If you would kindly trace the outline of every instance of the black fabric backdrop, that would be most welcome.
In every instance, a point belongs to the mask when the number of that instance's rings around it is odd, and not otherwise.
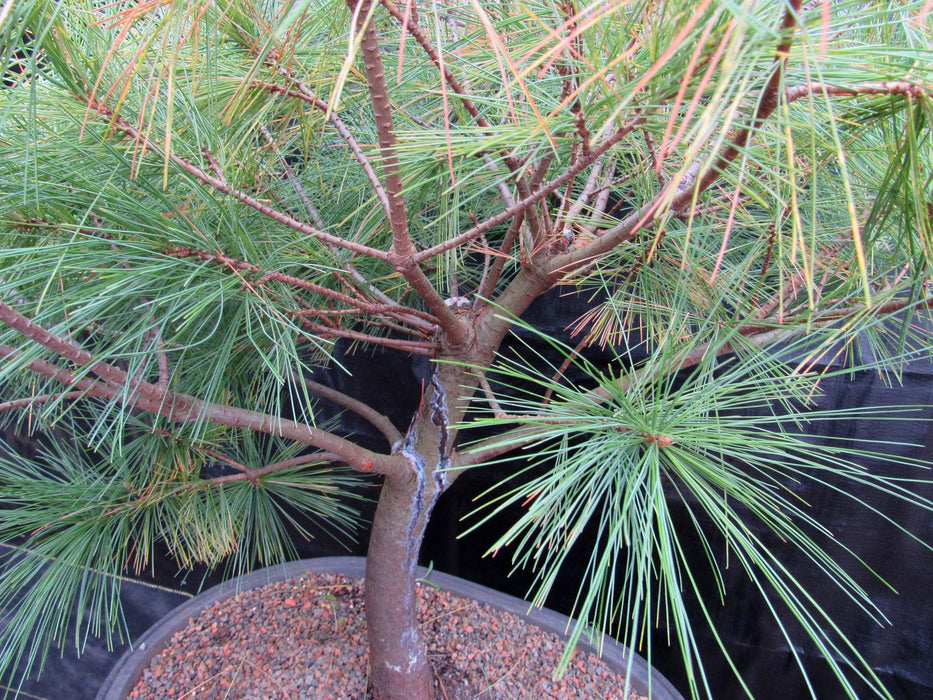
[[[799,490],[814,514],[852,554],[835,549],[891,623],[881,626],[824,582],[806,561],[763,530],[759,533],[781,556],[789,571],[805,583],[864,654],[897,700],[926,700],[933,697],[933,598],[930,594],[933,553],[923,543],[933,543],[933,514],[888,496],[865,490],[852,499],[826,488]],[[710,580],[707,595],[715,623],[750,690],[761,700],[788,700],[810,696],[792,654],[757,591],[734,562],[725,569],[727,596],[722,606]],[[883,438],[904,443],[889,450],[893,455],[933,460],[933,365],[917,362],[904,376],[902,385],[890,386],[876,373],[860,372],[850,379],[832,378],[826,382],[824,402],[846,407],[913,404],[921,407],[907,419],[884,423],[861,419],[836,424],[816,423],[807,428],[813,440],[846,439],[856,449],[861,441]],[[499,530],[482,531],[457,539],[463,528],[462,518],[476,506],[472,499],[511,470],[509,465],[468,472],[438,501],[422,552],[421,563],[520,596],[527,592],[532,577],[521,570],[511,576],[507,552],[492,558],[481,556]],[[361,352],[341,358],[351,375],[332,369],[314,378],[371,401],[404,431],[418,404],[427,367],[424,361],[399,353],[380,352],[375,355]],[[718,700],[732,700],[746,695],[698,616],[696,629],[713,695]],[[581,310],[577,299],[550,294],[530,310],[529,321],[558,337]],[[841,690],[810,643],[798,634],[794,648],[804,660],[818,698],[839,698]],[[687,687],[677,647],[668,647],[665,633],[655,634],[654,663],[686,694]],[[200,582],[208,586],[220,580],[220,572],[197,571],[180,580],[174,566],[167,560],[157,567],[153,580],[177,588],[194,590]],[[548,605],[568,614],[580,579],[572,561],[557,583]],[[920,473],[897,464],[861,460],[865,469],[891,471],[931,480],[913,485],[917,494],[933,500],[933,472]],[[363,420],[345,414],[341,429],[373,447],[384,448],[383,439]],[[322,537],[297,544],[302,557],[348,553]],[[871,509],[889,514],[918,538],[913,540]],[[695,572],[709,569],[697,542]],[[890,587],[859,566],[855,555],[887,580]],[[365,555],[366,533],[350,553]],[[683,532],[694,531],[681,510]],[[15,446],[28,453],[32,443],[20,441]],[[720,541],[716,550],[724,557],[725,547]],[[365,494],[375,498],[375,488]]]
[[[851,498],[829,489],[809,486],[797,489],[816,517],[849,552],[829,543],[890,622],[879,625],[827,583],[813,566],[762,528],[758,534],[779,554],[789,571],[805,584],[866,657],[897,700],[924,700],[933,697],[933,598],[930,594],[933,554],[923,543],[933,543],[933,514],[865,487]],[[881,422],[860,418],[843,423],[815,423],[807,428],[814,441],[844,439],[856,449],[877,438],[904,443],[887,450],[896,456],[933,459],[933,365],[916,362],[903,377],[902,384],[892,386],[876,373],[859,371],[850,378],[834,377],[825,381],[823,403],[846,407],[915,405],[922,407],[901,420]],[[762,700],[783,700],[806,697],[810,694],[792,653],[758,592],[734,562],[725,570],[727,597],[721,606],[710,579],[707,599],[716,625],[751,692]],[[521,596],[527,591],[531,578],[527,571],[510,574],[507,552],[493,558],[481,556],[496,533],[491,530],[457,539],[464,528],[461,520],[475,505],[473,498],[509,471],[509,466],[467,472],[438,503],[423,547],[421,563]],[[421,362],[396,353],[353,354],[343,358],[354,377],[329,372],[323,379],[354,395],[379,396],[380,407],[404,430],[420,397],[420,383],[426,371]],[[698,616],[697,632],[714,698],[729,700],[746,696],[712,637]],[[551,294],[532,308],[528,318],[538,327],[559,336],[580,311],[578,300]],[[839,685],[809,641],[796,634],[794,642],[818,698],[841,698]],[[669,644],[661,631],[655,637],[655,663],[685,694],[687,690],[678,648]],[[548,606],[569,613],[579,578],[571,567],[558,581]],[[864,468],[933,480],[933,474],[893,463],[859,460]],[[349,415],[344,426],[359,437],[371,436],[373,446],[380,440],[366,424]],[[933,483],[918,482],[913,486],[917,494],[933,500]],[[920,541],[905,534],[871,509],[890,515]],[[697,542],[695,572],[709,569]],[[883,582],[859,565],[856,555],[888,582]],[[683,532],[694,531],[681,509]],[[866,690],[856,682],[860,697],[869,697]],[[722,541],[717,550],[725,557]]]

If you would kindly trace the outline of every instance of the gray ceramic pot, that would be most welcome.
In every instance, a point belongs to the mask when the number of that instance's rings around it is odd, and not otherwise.
[[[182,604],[144,633],[135,643],[133,649],[124,654],[105,680],[96,700],[124,700],[138,682],[149,663],[170,641],[173,635],[187,626],[190,619],[204,609],[241,591],[300,576],[306,572],[342,574],[354,578],[363,578],[366,559],[358,557],[320,557],[269,568],[236,578],[214,587]],[[526,601],[453,576],[419,567],[419,579],[457,595],[483,603],[521,618],[547,632],[564,636],[570,618],[547,609],[530,609]],[[651,679],[651,697],[656,700],[683,700],[682,696],[670,682],[656,671],[651,671],[647,661],[635,654],[630,674],[632,690],[647,696],[649,675]],[[606,636],[602,651],[602,659],[614,672],[624,675],[629,663],[625,647]],[[596,653],[595,645],[581,641],[578,647]]]

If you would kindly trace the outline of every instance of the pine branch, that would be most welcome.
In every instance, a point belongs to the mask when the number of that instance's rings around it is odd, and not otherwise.
[[[317,396],[349,410],[367,421],[381,432],[391,446],[403,439],[403,434],[393,425],[386,415],[380,413],[367,404],[333,388],[314,381],[306,377],[294,377],[301,381],[309,391]]]
[[[90,111],[108,119],[115,129],[130,137],[145,150],[168,159],[197,180],[221,193],[232,197],[253,209],[299,233],[305,234],[326,244],[380,260],[388,260],[388,254],[384,251],[351,241],[319,230],[314,227],[268,205],[228,183],[222,173],[211,175],[188,160],[179,156],[140,131],[123,118],[114,115],[113,111],[104,104],[88,99],[87,104]],[[205,158],[214,168],[218,168],[216,160],[209,150],[204,150]]]
[[[237,469],[240,473],[223,475],[202,480],[196,483],[184,484],[174,491],[175,493],[193,490],[210,486],[246,480],[257,486],[261,477],[280,471],[308,464],[317,464],[332,461],[339,461],[336,455],[317,452],[306,455],[302,455],[270,464],[257,468],[249,468],[239,464],[224,455],[217,455],[217,459]]]
[[[513,259],[512,250],[516,240],[526,223],[524,213],[519,213],[512,219],[494,258],[491,268],[484,271],[483,277],[476,294],[479,300],[492,298],[506,264],[508,260]],[[497,183],[502,201],[507,209],[515,206],[515,201],[511,191],[505,182],[501,181]],[[493,169],[497,166],[488,155],[485,159],[488,166]],[[490,251],[485,253],[486,261],[490,256]],[[482,240],[482,233],[479,238]]]
[[[289,182],[305,209],[306,213],[316,227],[322,231],[325,227],[323,220],[304,188],[298,179],[294,170],[291,165],[281,152],[272,135],[267,127],[260,125],[259,130],[260,134],[265,142],[279,158],[280,164]]]
[[[191,248],[172,246],[165,252],[169,255],[181,258],[193,257],[222,266],[238,272],[248,272],[259,278],[250,284],[254,287],[260,287],[269,282],[279,282],[294,288],[315,293],[333,301],[345,304],[360,313],[372,315],[385,315],[407,324],[423,332],[432,333],[438,321],[433,315],[395,303],[374,303],[351,296],[295,276],[273,271],[263,270],[259,265],[227,256],[219,252],[213,253]]]
[[[392,233],[392,243],[386,258],[396,271],[403,275],[418,295],[437,317],[449,340],[455,345],[464,345],[469,335],[468,329],[446,304],[422,270],[416,257],[416,250],[408,228],[408,217],[403,192],[403,186],[396,149],[396,138],[392,115],[392,106],[387,87],[379,40],[371,15],[374,0],[347,0],[353,13],[356,31],[361,35],[360,45],[381,153],[381,159],[389,205],[389,220]]]
[[[434,357],[440,346],[434,341],[413,341],[390,337],[377,336],[339,326],[333,326],[315,322],[304,316],[300,316],[301,323],[313,333],[322,338],[342,338],[388,348],[396,349],[401,351],[423,356]]]
[[[906,81],[884,81],[884,82],[849,85],[830,85],[819,82],[812,82],[789,87],[785,91],[785,100],[789,103],[810,95],[853,97],[864,95],[893,95],[916,99],[923,99],[930,100],[933,95],[933,88],[925,88],[920,85]]]
[[[750,137],[775,110],[779,100],[781,78],[790,48],[789,35],[775,51],[776,67],[764,90],[754,117],[749,125],[738,132],[724,149],[714,164],[699,174],[688,168],[681,179],[673,179],[647,203],[611,228],[601,233],[595,241],[553,258],[546,263],[545,269],[552,274],[562,271],[567,274],[608,252],[620,244],[631,240],[644,226],[653,222],[655,215],[665,206],[674,211],[683,211],[705,191],[735,159],[747,143]],[[933,93],[907,81],[891,81],[848,86],[831,86],[820,83],[813,83],[791,87],[784,92],[785,99],[790,102],[812,94],[849,97],[861,95],[894,95],[918,99],[929,99]],[[794,11],[790,7],[786,13],[783,30],[789,34],[794,25]]]
[[[211,423],[271,434],[313,446],[337,455],[354,469],[361,469],[364,463],[370,465],[368,471],[385,474],[403,472],[408,469],[406,460],[376,454],[336,435],[290,419],[228,405],[208,402],[138,379],[134,379],[118,368],[97,358],[77,345],[50,332],[0,301],[0,320],[26,338],[33,341],[66,360],[97,376],[99,380],[83,377],[44,360],[25,362],[24,369],[66,385],[70,391],[80,391],[91,397],[115,401],[124,406],[160,415],[172,421],[184,423],[203,420]],[[0,345],[0,359],[8,361],[22,361],[23,352],[9,346]]]
[[[710,341],[691,345],[670,361],[660,365],[643,367],[620,377],[614,382],[612,392],[603,387],[594,388],[584,394],[587,399],[599,403],[612,400],[613,394],[627,392],[632,385],[649,380],[656,380],[696,366],[713,354],[718,358],[736,352],[735,342]],[[829,311],[811,319],[794,319],[786,318],[782,327],[766,326],[757,321],[746,324],[733,331],[743,338],[743,347],[752,346],[761,348],[778,345],[808,334],[814,330],[857,317],[866,311],[866,307],[860,305],[847,310]],[[541,438],[534,424],[519,426],[497,435],[472,444],[464,451],[456,453],[451,459],[455,470],[478,465],[532,444]],[[891,317],[909,308],[933,309],[933,297],[928,297],[918,302],[905,298],[894,299],[872,309],[877,317]],[[539,416],[532,415],[510,416],[502,412],[489,388],[486,396],[497,418],[549,425],[554,424],[552,417],[543,414]]]
[[[436,67],[441,71],[443,81],[449,86],[466,110],[480,127],[488,128],[491,126],[470,98],[469,94],[461,80],[455,75],[432,42],[418,23],[417,14],[413,16],[408,16],[394,3],[389,0],[379,0],[381,5],[398,21],[404,32],[412,36],[422,48]],[[414,0],[410,0],[410,5],[415,5]]]
[[[771,115],[778,107],[782,93],[781,87],[787,62],[791,49],[793,35],[796,29],[801,6],[801,0],[791,0],[786,10],[780,31],[783,37],[775,52],[774,68],[760,98],[755,116],[746,127],[740,130],[721,154],[716,162],[697,178],[695,194],[706,190],[735,159],[748,142],[751,136]],[[686,193],[682,198],[686,200]]]
[[[80,399],[89,395],[86,391],[74,391],[68,392],[46,394],[11,400],[0,403],[0,412],[60,401],[70,401]],[[12,358],[15,351],[10,346],[0,345],[0,359]]]

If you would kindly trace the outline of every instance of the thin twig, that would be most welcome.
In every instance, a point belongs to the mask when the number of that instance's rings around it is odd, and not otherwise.
[[[697,192],[702,192],[710,186],[739,154],[755,131],[766,121],[777,108],[781,95],[781,85],[792,44],[793,34],[797,27],[797,20],[800,10],[801,0],[790,0],[784,16],[780,31],[783,37],[774,54],[775,67],[762,92],[755,115],[748,125],[739,131],[712,166],[708,167],[704,173],[698,177],[696,185]]]
[[[506,419],[507,415],[503,410],[498,402],[486,376],[482,375],[479,379],[480,385],[484,392],[484,396],[492,409],[495,417],[498,419]]]
[[[277,155],[289,181],[296,194],[299,198],[313,224],[319,229],[324,229],[325,225],[318,211],[310,199],[306,191],[297,178],[293,168],[278,148],[269,130],[265,126],[259,125],[259,132],[268,145]]]
[[[589,337],[585,335],[564,360],[553,376],[551,381],[555,384],[563,378],[565,373],[570,366],[577,358],[580,352],[590,341]],[[555,388],[551,385],[545,392],[542,398],[542,405],[548,404]]]
[[[403,32],[410,34],[422,48],[441,73],[442,84],[450,87],[477,126],[483,129],[489,129],[489,133],[493,133],[494,128],[483,115],[472,100],[465,84],[456,75],[418,23],[416,16],[410,18],[390,0],[379,0],[383,7],[397,20],[401,23]],[[521,198],[527,198],[536,184],[533,179],[530,183],[524,174],[523,164],[512,151],[501,150],[499,154],[514,179]],[[539,225],[535,211],[527,211],[526,216],[533,231],[538,231]]]
[[[333,388],[314,381],[308,377],[300,376],[293,376],[293,379],[299,379],[310,392],[337,405],[347,409],[364,419],[380,431],[387,440],[390,446],[403,438],[402,434],[392,423],[387,416],[379,412],[367,404]]]
[[[579,195],[573,203],[563,209],[555,221],[555,231],[557,235],[563,236],[568,246],[573,243],[573,234],[574,220],[583,210],[593,195],[600,177],[603,163],[599,159],[594,164],[585,184]]]
[[[84,398],[90,395],[85,391],[73,391],[71,392],[55,393],[40,395],[18,399],[11,400],[0,403],[0,412],[10,410],[57,401],[66,401]],[[8,346],[0,346],[0,358],[4,357],[7,353],[13,349]]]
[[[320,338],[343,338],[400,350],[423,356],[433,357],[439,348],[437,342],[421,342],[388,337],[377,336],[336,326],[330,326],[312,321],[306,317],[301,317],[302,324]]]
[[[381,260],[388,260],[388,254],[384,251],[336,236],[319,230],[314,227],[268,205],[214,175],[209,174],[188,160],[177,155],[148,137],[121,117],[116,117],[107,105],[88,100],[88,109],[108,118],[111,124],[120,131],[130,137],[144,149],[170,160],[202,183],[247,205],[255,210],[295,231],[317,239],[323,243]],[[210,160],[213,156],[209,152],[205,157]]]
[[[252,85],[267,91],[294,97],[314,106],[326,114],[329,122],[334,126],[338,133],[345,142],[368,178],[371,186],[387,216],[389,212],[389,202],[384,188],[375,171],[374,167],[349,129],[334,109],[328,109],[328,104],[322,100],[305,84],[283,68],[278,68],[279,72],[291,81],[297,86],[297,90],[281,86],[275,83],[257,81]]]

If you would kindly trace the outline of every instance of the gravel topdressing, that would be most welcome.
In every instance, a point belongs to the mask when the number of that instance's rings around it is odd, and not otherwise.
[[[367,700],[368,660],[361,582],[333,574],[309,574],[238,594],[204,610],[156,656],[129,697],[136,700],[162,700],[186,698],[224,698],[248,700],[332,698]],[[449,700],[471,698],[548,698],[592,700],[601,699],[635,700],[643,697],[622,692],[623,680],[595,656],[577,650],[567,673],[560,680],[552,677],[563,650],[563,641],[556,635],[543,632],[518,617],[429,586],[418,586],[419,618],[438,682],[437,697]]]

